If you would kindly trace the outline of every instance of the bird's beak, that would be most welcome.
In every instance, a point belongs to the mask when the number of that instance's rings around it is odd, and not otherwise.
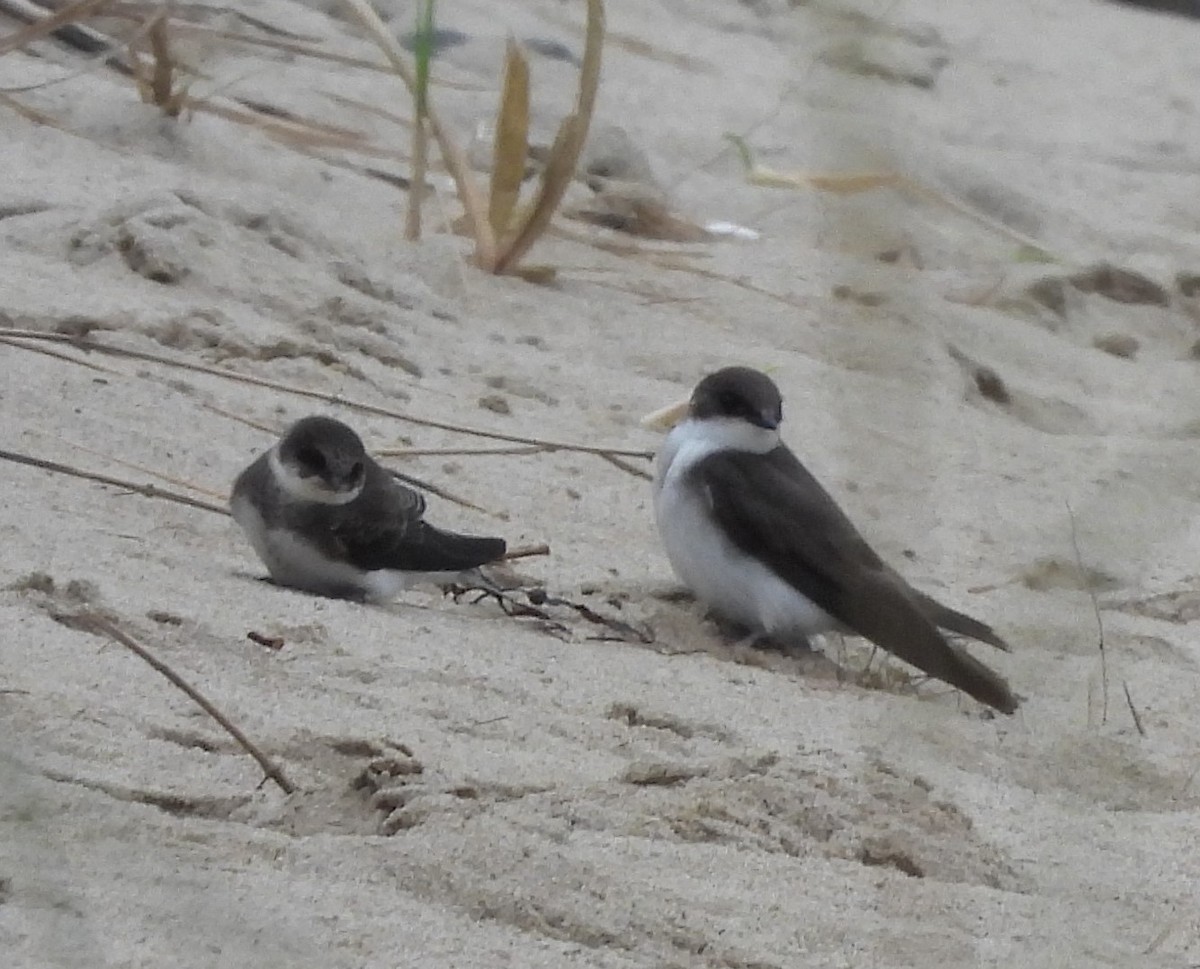
[[[753,422],[756,426],[770,430],[777,430],[780,424],[780,418],[777,414],[764,412],[758,415]]]
[[[644,427],[655,430],[668,431],[681,421],[685,417],[690,406],[690,399],[684,399],[645,415],[639,423]]]

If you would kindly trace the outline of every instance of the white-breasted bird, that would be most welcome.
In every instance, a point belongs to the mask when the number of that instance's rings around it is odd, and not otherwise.
[[[787,641],[840,629],[861,635],[928,674],[949,683],[999,711],[1012,714],[1020,703],[1004,679],[940,632],[945,629],[1007,651],[1008,645],[988,626],[918,591],[878,556],[831,497],[779,437],[783,401],[775,383],[761,371],[730,366],[704,377],[692,393],[684,419],[671,430],[657,457],[654,487],[656,520],[669,559],[676,573],[697,597],[718,614],[751,632]]]

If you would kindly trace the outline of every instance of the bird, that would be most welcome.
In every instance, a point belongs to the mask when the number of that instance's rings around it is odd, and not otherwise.
[[[782,397],[774,381],[760,370],[732,365],[708,374],[693,388],[683,419],[674,425],[656,457],[653,486],[655,518],[665,551],[676,574],[697,598],[719,616],[751,632],[751,639],[802,640],[831,631],[851,632],[869,640],[921,670],[1003,713],[1014,714],[1020,702],[1002,677],[942,633],[942,629],[1009,651],[1009,646],[990,626],[940,603],[913,587],[875,552],[831,496],[781,439]]]
[[[401,484],[368,454],[359,435],[346,424],[328,416],[307,416],[293,423],[271,449],[258,456],[235,480],[230,500],[231,513],[277,584],[330,597],[385,601],[420,581],[447,582],[505,555],[506,543],[502,538],[468,536],[440,529],[424,521],[425,499],[421,494]]]

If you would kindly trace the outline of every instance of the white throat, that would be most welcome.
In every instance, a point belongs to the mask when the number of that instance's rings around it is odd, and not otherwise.
[[[659,492],[668,480],[676,480],[709,455],[723,451],[735,451],[765,454],[780,445],[779,430],[759,427],[741,419],[731,418],[710,418],[702,419],[688,418],[675,426],[668,435],[656,458],[655,490]]]
[[[277,445],[269,451],[268,463],[275,480],[279,487],[291,498],[298,501],[332,505],[344,505],[353,501],[361,494],[362,484],[350,491],[342,492],[331,491],[316,477],[304,477],[298,474],[294,468],[284,463],[280,458]]]

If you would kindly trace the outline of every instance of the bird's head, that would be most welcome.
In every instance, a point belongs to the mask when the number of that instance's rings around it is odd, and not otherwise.
[[[361,492],[365,481],[367,456],[361,438],[349,427],[336,419],[320,416],[309,416],[291,425],[272,452],[272,466],[281,487],[295,499],[326,504],[344,504],[354,500]]]
[[[765,373],[748,367],[733,366],[721,369],[703,378],[695,388],[689,402],[688,417],[697,420],[720,420],[746,423],[760,429],[776,432],[783,420],[781,395],[777,386]]]

